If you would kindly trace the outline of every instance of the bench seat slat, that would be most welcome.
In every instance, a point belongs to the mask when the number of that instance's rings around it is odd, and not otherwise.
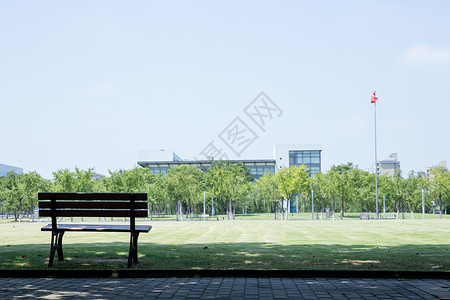
[[[136,201],[142,200],[147,201],[147,193],[38,193],[38,200],[51,200],[52,195],[54,195],[56,200],[130,200],[134,196]]]
[[[93,209],[89,210],[75,209],[54,209],[55,216],[60,217],[131,217],[131,210],[106,210],[108,209],[101,210],[97,210]],[[134,210],[134,217],[148,217],[148,213],[147,210]],[[49,210],[40,209],[39,212],[40,217],[52,217],[52,210],[48,209]]]
[[[130,225],[108,225],[86,224],[57,224],[57,230],[72,231],[92,231],[99,232],[97,231],[106,232],[130,232]],[[152,226],[148,225],[136,225],[135,227],[137,232],[144,232],[148,233],[151,230]],[[41,228],[41,231],[52,231],[52,226],[53,225],[49,224]]]
[[[100,202],[102,201],[56,201],[55,209],[68,208],[84,208],[88,209],[92,208],[99,209],[130,209],[130,202],[128,201]],[[51,201],[39,201],[39,209],[51,209]],[[135,209],[147,209],[147,202],[139,201],[135,203]]]

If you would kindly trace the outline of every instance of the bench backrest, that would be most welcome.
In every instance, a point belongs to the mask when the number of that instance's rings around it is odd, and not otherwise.
[[[147,198],[147,193],[38,193],[39,207],[39,213],[40,217],[51,217],[52,219],[58,217],[129,217],[134,219],[136,217],[148,217]]]

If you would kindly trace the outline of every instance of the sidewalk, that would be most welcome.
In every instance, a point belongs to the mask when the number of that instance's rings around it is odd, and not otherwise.
[[[165,299],[326,299],[450,299],[450,280],[444,279],[390,279],[368,278],[263,278],[227,277],[195,277],[173,278],[9,278],[0,278],[0,299],[24,299],[28,298],[49,299]]]

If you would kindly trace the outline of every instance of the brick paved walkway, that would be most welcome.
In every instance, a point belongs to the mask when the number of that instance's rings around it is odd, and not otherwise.
[[[316,278],[242,278],[205,277],[201,278],[122,278],[118,279],[92,278],[0,278],[0,299],[24,299],[28,298],[53,299],[129,299],[137,299],[141,298],[152,299],[251,299],[450,299],[450,280],[440,279],[414,279]]]

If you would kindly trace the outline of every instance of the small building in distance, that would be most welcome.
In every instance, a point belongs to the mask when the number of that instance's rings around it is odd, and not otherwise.
[[[448,169],[447,166],[446,161],[442,161],[438,164],[440,165],[435,165],[428,168],[427,167],[426,174],[428,176],[429,176],[431,172],[431,169],[438,169],[442,167],[446,173],[447,171],[448,173]]]
[[[17,175],[22,175],[23,173],[23,168],[16,167],[8,165],[2,164],[0,164],[0,177],[5,177],[10,172],[12,172]]]
[[[377,174],[384,175],[388,175],[393,176],[396,171],[396,170],[400,169],[400,160],[399,162],[397,153],[391,153],[389,156],[377,162]],[[376,166],[372,165],[370,173],[375,173],[375,167]]]

